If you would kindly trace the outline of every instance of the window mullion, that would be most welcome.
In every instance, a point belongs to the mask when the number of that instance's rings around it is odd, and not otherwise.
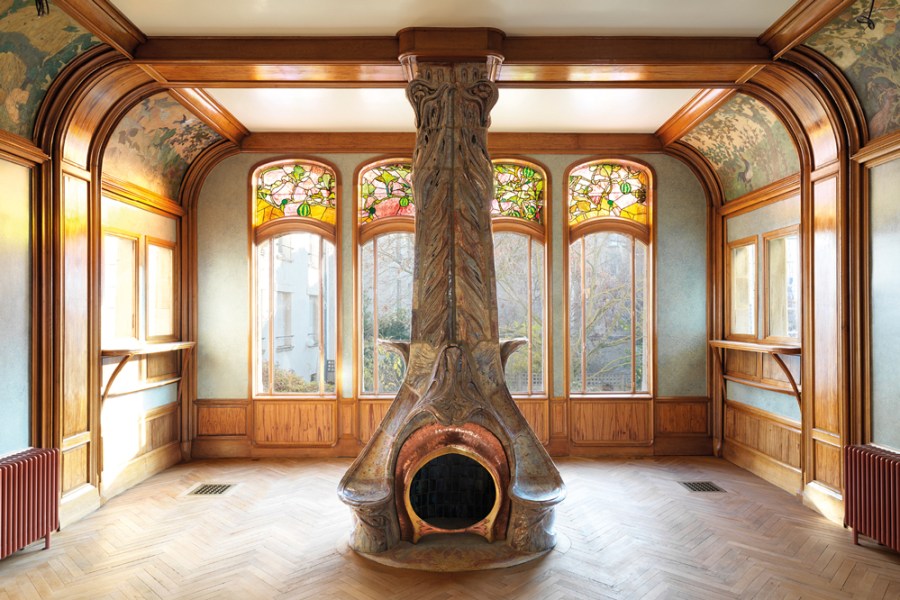
[[[580,241],[581,245],[580,270],[581,270],[580,285],[581,301],[580,305],[581,315],[581,393],[586,393],[587,389],[586,372],[587,342],[586,341],[587,337],[586,320],[586,281],[585,279],[586,247],[583,236]]]
[[[268,349],[269,363],[267,387],[267,393],[274,394],[275,349],[275,298],[276,294],[275,290],[276,286],[275,265],[275,237],[265,242],[269,245],[268,252],[269,267],[268,272],[268,322],[267,326],[268,330]]]
[[[630,237],[631,247],[631,259],[630,263],[631,273],[631,356],[632,360],[631,369],[631,390],[633,394],[636,390],[636,263],[636,240]]]
[[[527,257],[528,272],[527,281],[528,288],[527,299],[527,322],[528,354],[527,375],[528,379],[527,386],[527,391],[528,395],[533,395],[533,389],[532,385],[533,377],[532,371],[533,351],[533,346],[532,342],[533,330],[533,317],[532,313],[533,297],[533,273],[532,238],[526,238],[527,248],[528,246]]]

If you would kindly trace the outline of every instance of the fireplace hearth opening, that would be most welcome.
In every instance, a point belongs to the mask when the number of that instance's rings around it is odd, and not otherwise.
[[[478,460],[458,452],[448,452],[430,459],[418,469],[409,486],[409,507],[419,519],[440,530],[463,530],[486,519],[498,508],[497,485],[492,475]]]

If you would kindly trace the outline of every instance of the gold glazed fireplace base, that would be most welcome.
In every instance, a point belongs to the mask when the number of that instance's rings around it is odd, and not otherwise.
[[[548,549],[542,552],[517,552],[503,542],[488,543],[484,538],[471,534],[448,534],[436,536],[427,536],[416,544],[401,542],[389,550],[378,554],[356,553],[349,547],[348,540],[343,540],[339,551],[343,554],[354,554],[385,566],[435,572],[459,572],[485,570],[511,567],[544,557],[555,549]],[[554,551],[562,551],[567,544],[567,540],[562,536]]]

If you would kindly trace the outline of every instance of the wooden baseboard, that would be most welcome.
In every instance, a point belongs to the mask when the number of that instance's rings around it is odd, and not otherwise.
[[[802,498],[804,504],[817,511],[830,520],[838,524],[843,524],[844,516],[844,504],[842,495],[830,488],[815,481],[807,484],[803,490]]]
[[[85,484],[73,490],[66,494],[61,498],[59,510],[60,528],[79,520],[100,507],[102,503],[99,489],[93,485]]]
[[[713,453],[713,441],[711,437],[705,436],[658,436],[654,439],[654,455],[661,456],[711,456]]]
[[[579,457],[609,457],[613,456],[628,457],[652,456],[654,451],[652,446],[577,446],[571,445],[569,451],[568,456]]]
[[[731,439],[726,439],[723,448],[723,458],[749,471],[792,494],[800,494],[802,489],[802,475],[801,470],[776,460],[770,456],[752,448],[743,445]]]
[[[100,492],[104,502],[150,477],[180,462],[182,458],[180,443],[175,441],[133,459],[117,472],[103,471],[101,475],[101,485]]]

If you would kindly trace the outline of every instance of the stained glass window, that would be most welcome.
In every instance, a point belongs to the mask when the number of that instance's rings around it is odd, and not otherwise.
[[[573,169],[569,176],[569,223],[574,224],[596,217],[616,217],[625,218],[645,225],[649,224],[648,197],[648,176],[646,171],[630,165],[608,162],[594,162]]]
[[[545,189],[545,178],[541,171],[528,164],[513,162],[495,162],[494,167],[494,197],[491,208],[492,217],[511,217],[524,219],[539,224],[543,224],[543,212]]]
[[[258,226],[275,219],[286,216],[296,216],[318,220],[332,225],[336,223],[335,191],[336,187],[335,173],[327,166],[312,162],[291,162],[267,166],[258,171],[255,184],[256,209],[254,223]]]
[[[359,190],[359,224],[369,223],[381,218],[397,216],[415,216],[415,206],[413,198],[411,178],[411,166],[409,162],[397,161],[377,165],[360,173]]]

